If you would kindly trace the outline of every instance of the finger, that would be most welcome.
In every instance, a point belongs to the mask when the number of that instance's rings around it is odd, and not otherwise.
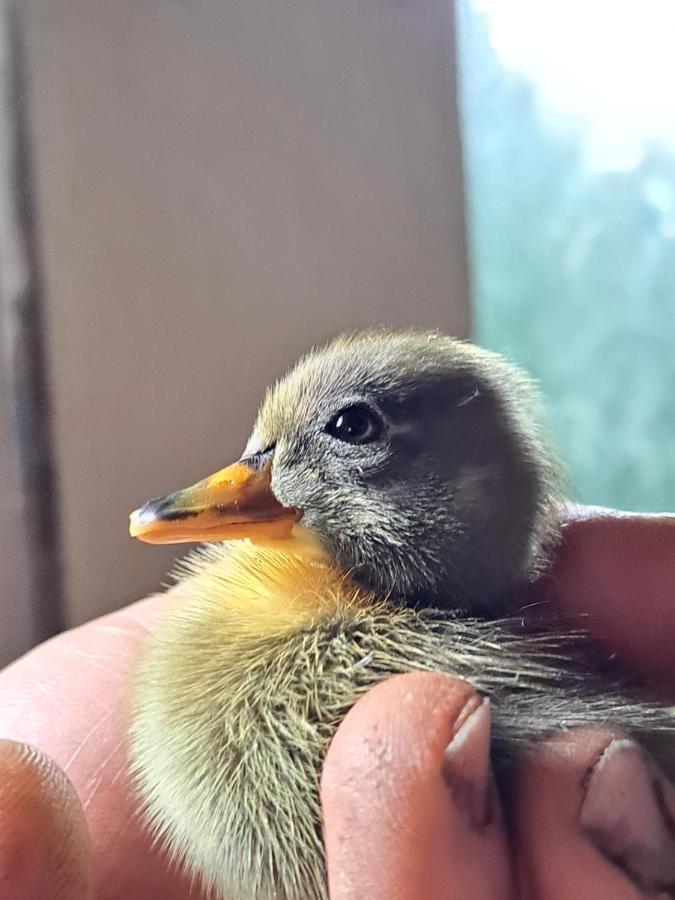
[[[330,746],[323,769],[322,798],[330,893],[332,900],[419,900],[450,900],[470,897],[474,900],[504,900],[511,897],[511,873],[498,799],[491,777],[489,762],[490,725],[489,706],[465,683],[439,673],[416,673],[394,677],[370,690],[346,716]]]
[[[605,900],[631,900],[651,896],[675,896],[675,791],[635,742],[601,731],[579,731],[554,738],[537,748],[535,756],[524,762],[516,780],[515,805],[516,838],[525,893],[532,900]]]
[[[628,515],[605,510],[580,510],[563,527],[563,536],[551,573],[534,587],[525,603],[535,601],[551,602],[556,609],[577,618],[589,631],[605,643],[610,653],[616,653],[621,663],[641,676],[657,679],[662,686],[675,690],[675,671],[672,648],[675,631],[675,517]]]
[[[61,769],[43,754],[28,745],[0,740],[0,883],[3,897],[25,900],[84,900],[88,893],[89,874],[88,861],[88,836],[83,811],[73,787]]]

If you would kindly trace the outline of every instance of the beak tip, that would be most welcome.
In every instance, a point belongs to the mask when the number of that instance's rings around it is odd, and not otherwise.
[[[150,504],[146,504],[132,512],[129,518],[129,532],[132,537],[136,537],[143,532],[145,528],[158,518],[155,511],[149,508]]]
[[[132,512],[129,517],[129,533],[131,537],[136,537],[141,527],[140,514],[140,508]]]

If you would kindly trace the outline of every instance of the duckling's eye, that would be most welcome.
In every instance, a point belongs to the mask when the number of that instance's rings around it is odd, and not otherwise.
[[[381,435],[384,427],[380,418],[368,407],[362,404],[345,407],[333,417],[325,427],[325,431],[334,438],[351,444],[362,444],[376,441]]]

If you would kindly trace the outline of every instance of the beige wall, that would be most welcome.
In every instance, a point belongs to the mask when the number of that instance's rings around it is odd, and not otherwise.
[[[47,306],[48,345],[62,508],[68,622],[76,623],[156,588],[172,553],[131,542],[126,533],[128,511],[144,499],[190,482],[236,457],[243,445],[262,390],[302,349],[342,328],[372,324],[429,324],[464,335],[468,330],[459,148],[457,132],[450,4],[445,0],[178,0],[24,0],[20,6],[29,82],[29,106]]]

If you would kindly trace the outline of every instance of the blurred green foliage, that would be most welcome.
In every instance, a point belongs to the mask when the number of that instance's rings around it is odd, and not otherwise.
[[[548,124],[538,107],[532,83],[503,67],[490,44],[484,19],[463,0],[460,4],[460,73],[476,340],[520,363],[540,381],[553,438],[569,471],[574,495],[582,501],[635,510],[675,510],[675,156],[664,148],[652,147],[637,168],[626,172],[591,172],[585,167],[580,140],[573,132]]]

